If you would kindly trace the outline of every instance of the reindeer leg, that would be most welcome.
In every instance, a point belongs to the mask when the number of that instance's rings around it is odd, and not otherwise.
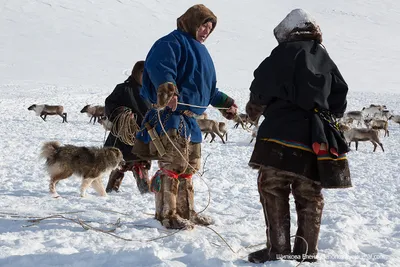
[[[93,126],[95,124],[97,117],[96,116],[92,117],[94,118],[93,122]]]
[[[383,144],[382,143],[378,143],[380,146],[383,152],[385,152],[384,147],[383,149]]]
[[[64,115],[60,114],[58,114],[63,120],[62,121],[63,124],[65,121]]]
[[[68,123],[67,118],[67,113],[63,113],[65,122]]]
[[[373,153],[374,151],[375,153],[377,146],[376,142],[371,140],[371,142],[374,146]]]
[[[227,133],[226,131],[225,136],[226,142],[228,139],[228,131]]]
[[[358,141],[355,141],[356,151],[358,150]]]
[[[93,116],[91,116],[89,123],[91,123],[91,122],[93,118]]]
[[[43,121],[46,121],[46,117],[47,115],[46,114],[43,114],[39,116],[41,117]]]
[[[239,124],[239,122],[235,124],[233,128],[235,129],[238,128]]]
[[[216,136],[214,132],[213,134],[211,131],[210,135],[211,133],[212,138],[210,142],[211,144],[213,142]]]
[[[209,133],[206,133],[204,137],[204,139],[206,139]]]
[[[218,135],[221,139],[223,143],[224,145],[225,143],[223,136],[224,135],[219,134]]]

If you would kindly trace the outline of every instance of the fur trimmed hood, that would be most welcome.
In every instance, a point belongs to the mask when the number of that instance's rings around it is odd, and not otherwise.
[[[309,13],[302,9],[294,9],[282,20],[274,30],[275,37],[279,43],[291,41],[314,40],[319,41],[317,42],[322,43],[322,33],[319,26],[316,21]]]
[[[191,7],[181,16],[177,20],[177,28],[191,35],[196,39],[196,34],[199,27],[203,24],[207,22],[211,22],[213,26],[210,32],[210,35],[215,28],[217,23],[217,18],[212,11],[202,4],[198,4]]]
[[[145,62],[143,60],[141,61],[136,62],[133,68],[131,73],[131,77],[133,77],[136,82],[141,85],[141,76],[144,69],[144,64]]]

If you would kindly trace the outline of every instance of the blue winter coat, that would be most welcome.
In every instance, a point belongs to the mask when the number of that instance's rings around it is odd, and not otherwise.
[[[180,30],[174,30],[174,31],[158,40],[151,48],[145,60],[145,66],[143,74],[143,85],[141,91],[141,96],[153,103],[157,103],[157,90],[160,85],[169,82],[173,83],[177,86],[179,93],[178,102],[195,105],[200,107],[191,107],[178,104],[177,110],[173,112],[168,107],[163,111],[162,122],[165,123],[165,130],[172,129],[178,129],[180,124],[183,129],[182,135],[190,139],[191,142],[198,143],[202,142],[202,137],[201,132],[194,118],[182,114],[183,111],[189,110],[198,115],[202,114],[210,104],[216,107],[221,107],[227,98],[227,95],[219,91],[216,87],[216,75],[214,65],[210,55],[205,46],[196,40],[189,34]],[[157,111],[154,108],[147,113],[143,123],[148,122],[153,126],[156,125],[156,129],[160,136],[164,134],[158,122]],[[145,129],[137,134],[137,138],[146,143],[150,142],[150,137]],[[168,117],[167,121],[164,120],[167,115]]]

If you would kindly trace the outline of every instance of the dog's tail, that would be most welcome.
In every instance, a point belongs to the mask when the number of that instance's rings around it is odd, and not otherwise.
[[[40,158],[44,158],[50,161],[52,160],[57,152],[58,148],[62,145],[57,141],[52,141],[48,142],[45,142],[42,147],[41,149]]]

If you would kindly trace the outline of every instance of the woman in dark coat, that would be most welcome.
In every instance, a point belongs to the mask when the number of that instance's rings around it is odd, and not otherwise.
[[[105,114],[110,121],[115,123],[115,120],[120,113],[129,110],[135,115],[137,125],[141,125],[143,119],[150,106],[151,105],[140,96],[140,91],[142,84],[142,77],[144,66],[144,61],[138,61],[134,66],[131,74],[125,82],[117,85],[113,92],[105,99]],[[132,146],[123,142],[114,135],[112,131],[111,131],[106,141],[104,146],[111,146],[119,148],[123,154],[126,164],[122,167],[111,172],[106,190],[107,192],[118,191],[125,173],[127,171],[132,171],[137,183],[138,188],[141,193],[149,192],[148,171],[151,165],[151,161],[142,160],[132,153]]]
[[[254,72],[254,79],[250,88],[250,98],[245,109],[252,121],[262,114],[265,118],[258,131],[257,140],[249,165],[259,170],[258,188],[266,222],[267,248],[249,254],[249,261],[258,263],[278,259],[293,259],[309,261],[316,261],[317,246],[324,200],[321,192],[322,188],[344,188],[351,187],[350,175],[346,155],[348,148],[338,127],[335,118],[343,116],[347,105],[346,99],[348,87],[337,67],[322,44],[322,34],[319,27],[313,18],[303,10],[297,9],[289,13],[286,17],[274,30],[274,34],[279,44]],[[292,252],[290,243],[290,221],[289,198],[291,192],[295,200],[298,227]]]

